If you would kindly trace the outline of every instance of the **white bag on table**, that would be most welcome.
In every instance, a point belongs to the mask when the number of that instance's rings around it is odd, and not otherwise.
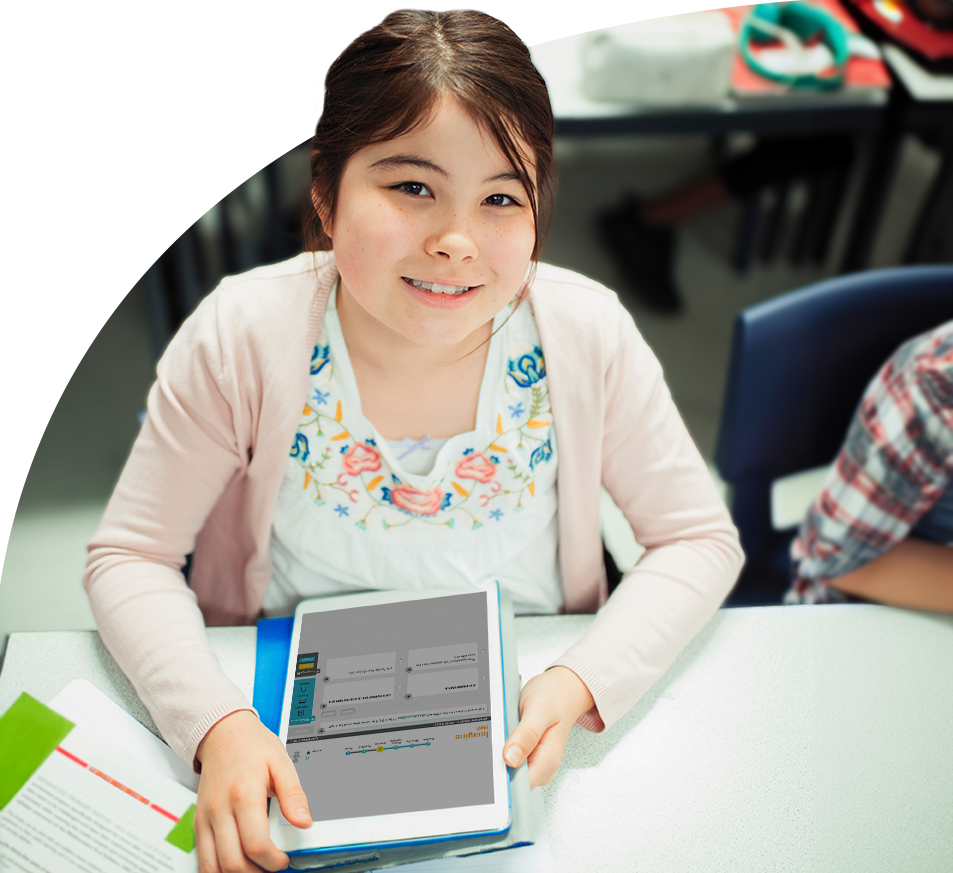
[[[735,44],[735,34],[728,17],[719,11],[706,11],[644,21],[592,32],[583,42],[583,90],[591,100],[626,103],[632,105],[661,106],[709,105],[721,103],[729,92]]]

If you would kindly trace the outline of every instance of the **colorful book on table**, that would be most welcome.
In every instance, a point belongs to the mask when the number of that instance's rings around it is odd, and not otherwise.
[[[48,871],[52,873],[121,873],[132,870],[195,871],[197,865],[194,847],[193,819],[197,795],[185,787],[149,769],[117,747],[85,730],[25,693],[20,695],[0,720],[0,868],[4,871]]]

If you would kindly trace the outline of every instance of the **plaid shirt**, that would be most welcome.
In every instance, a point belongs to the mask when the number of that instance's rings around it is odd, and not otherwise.
[[[903,344],[868,386],[842,447],[791,548],[793,582],[783,601],[789,604],[843,602],[848,598],[826,582],[851,572],[884,553],[911,533],[944,544],[953,543],[953,321]]]

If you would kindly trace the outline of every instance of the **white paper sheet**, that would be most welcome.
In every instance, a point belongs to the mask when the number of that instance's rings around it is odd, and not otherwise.
[[[50,701],[49,707],[88,731],[119,747],[145,766],[193,791],[197,791],[199,777],[179,759],[169,747],[87,680],[81,679],[72,682]]]

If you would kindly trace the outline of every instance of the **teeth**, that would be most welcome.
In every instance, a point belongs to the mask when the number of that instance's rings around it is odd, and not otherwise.
[[[452,286],[426,282],[412,279],[407,280],[416,287],[435,293],[457,295],[461,294],[470,289],[470,286]]]

